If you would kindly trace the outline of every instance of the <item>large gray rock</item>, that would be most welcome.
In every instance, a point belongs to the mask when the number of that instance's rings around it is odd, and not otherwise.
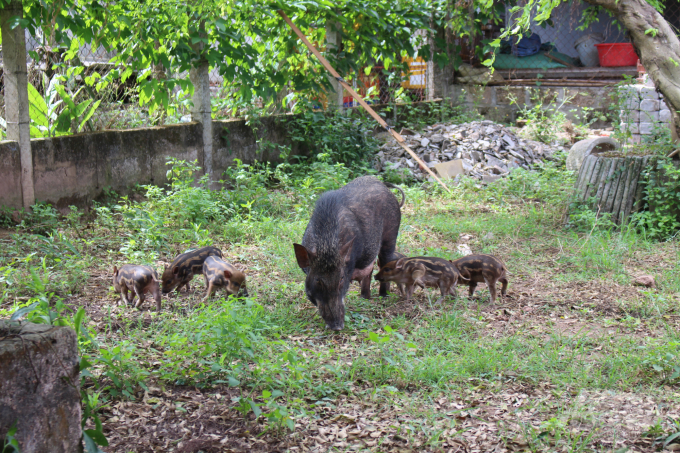
[[[81,409],[79,383],[79,363],[76,333],[70,328],[22,322],[12,322],[0,320],[0,440],[4,437],[13,423],[17,422],[16,438],[23,453],[71,453],[80,451],[81,441]]]
[[[566,168],[570,171],[578,171],[585,158],[592,153],[598,153],[615,150],[619,149],[620,145],[617,141],[609,137],[598,137],[579,141],[574,144],[570,150],[566,162]]]

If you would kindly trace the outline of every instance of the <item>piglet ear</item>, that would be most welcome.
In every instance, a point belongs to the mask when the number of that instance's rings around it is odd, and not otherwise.
[[[350,260],[352,248],[355,238],[352,238],[351,240],[344,244],[340,250],[340,256],[342,260],[346,263]]]
[[[310,250],[299,244],[294,243],[294,249],[297,261],[300,268],[305,269],[310,267],[312,261],[315,257],[315,249]]]
[[[230,279],[232,276],[232,272],[228,270],[224,270],[224,276],[228,279]]]
[[[180,267],[176,266],[172,269],[172,272],[176,277],[179,273],[179,268]]]
[[[397,269],[401,269],[403,267],[405,258],[401,258],[396,262],[395,266],[395,270]]]
[[[116,266],[114,265],[113,271],[113,275],[116,276],[117,276],[118,270]]]

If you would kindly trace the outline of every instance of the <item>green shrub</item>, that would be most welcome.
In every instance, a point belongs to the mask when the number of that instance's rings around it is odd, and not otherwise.
[[[632,216],[631,223],[643,232],[650,239],[664,240],[676,235],[680,229],[680,169],[668,158],[658,158],[655,165],[651,165],[643,172],[644,196],[644,210]]]

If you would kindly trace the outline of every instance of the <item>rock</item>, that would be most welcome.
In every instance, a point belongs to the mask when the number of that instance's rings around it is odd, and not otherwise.
[[[505,176],[509,171],[521,167],[529,170],[532,164],[552,157],[557,148],[517,137],[510,129],[490,121],[457,124],[439,124],[426,127],[422,134],[404,135],[407,144],[430,169],[434,165],[462,159],[462,169],[465,175],[478,179],[495,176]],[[404,150],[396,143],[392,137],[388,137],[379,154],[380,164],[375,167],[381,169],[397,168],[396,164],[414,169],[413,176],[420,180],[427,180],[427,175],[421,173],[425,170],[418,165],[411,166],[412,161],[405,159]]]
[[[488,232],[483,238],[485,240],[491,240],[495,238],[494,234],[492,232]]]
[[[634,285],[655,288],[656,286],[654,277],[650,275],[645,275],[636,278],[633,283]]]
[[[459,244],[456,246],[457,252],[465,256],[473,254],[472,253],[472,251],[468,244]]]
[[[487,155],[486,157],[488,165],[494,167],[492,166],[498,167],[503,169],[507,168],[506,164],[500,159],[495,157],[491,155]]]
[[[76,333],[70,328],[24,322],[12,322],[0,320],[0,396],[0,439],[4,438],[9,428],[16,422],[18,430],[15,436],[22,452],[49,453],[71,453],[81,450],[81,414],[79,360]]]
[[[498,175],[485,175],[483,176],[482,177],[482,181],[486,183],[492,183],[497,181],[502,177]]]
[[[609,137],[598,137],[596,138],[582,140],[574,144],[570,150],[566,162],[566,169],[572,171],[578,171],[582,163],[589,154],[598,153],[619,149],[620,146],[618,142]]]

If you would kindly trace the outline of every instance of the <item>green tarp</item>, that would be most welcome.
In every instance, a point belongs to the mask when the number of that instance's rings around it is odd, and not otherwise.
[[[519,57],[509,54],[497,54],[493,67],[497,69],[542,69],[563,68],[567,67],[545,56],[545,52],[539,52],[537,54],[525,57]],[[560,59],[573,65],[576,65],[576,60],[573,58],[553,50],[550,54]]]

